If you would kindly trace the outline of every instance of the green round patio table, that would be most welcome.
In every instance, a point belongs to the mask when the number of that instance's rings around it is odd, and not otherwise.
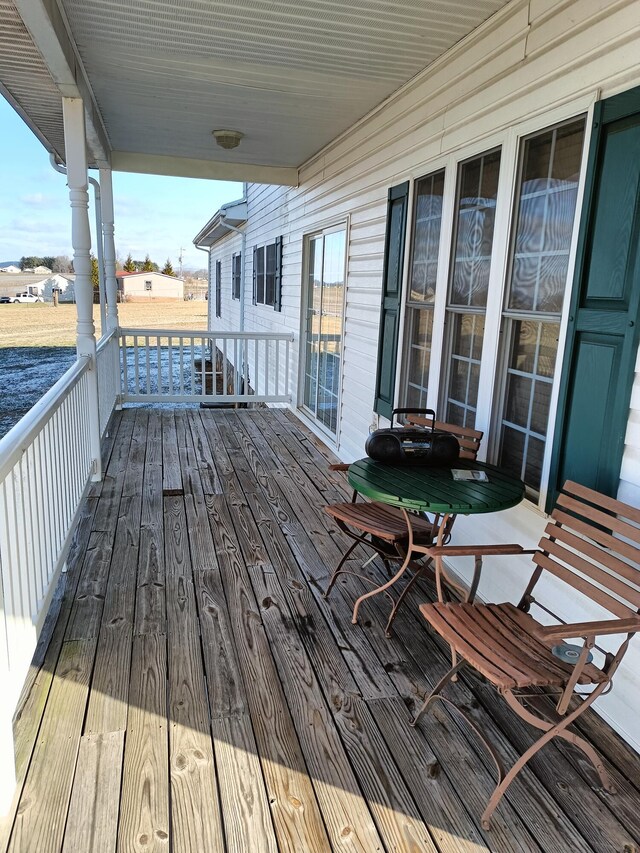
[[[388,465],[365,457],[351,464],[348,470],[348,479],[351,486],[366,497],[408,510],[430,512],[441,514],[473,514],[499,511],[516,505],[524,498],[524,485],[520,480],[492,465],[474,460],[459,459],[449,468],[433,468],[415,465]],[[488,481],[468,480],[454,480],[452,473],[454,469],[485,473]]]
[[[356,623],[359,608],[362,602],[372,596],[387,592],[402,576],[409,567],[418,570],[394,606],[387,627],[387,636],[396,611],[411,585],[423,570],[411,558],[416,553],[429,556],[429,548],[413,545],[412,512],[434,513],[437,517],[438,533],[435,544],[438,548],[444,544],[444,532],[451,515],[490,513],[516,506],[523,498],[526,490],[522,481],[492,465],[474,460],[458,459],[452,467],[434,468],[414,464],[391,465],[365,458],[352,463],[348,470],[348,481],[355,490],[368,498],[397,507],[402,510],[408,529],[408,539],[403,562],[396,574],[385,583],[359,597],[354,606],[352,622]],[[446,572],[440,555],[437,550],[434,559],[438,598],[442,599],[441,578],[468,602],[473,601],[479,580],[481,564],[477,560],[470,588],[465,590]],[[453,470],[473,472],[486,476],[486,480],[468,479],[454,479]]]

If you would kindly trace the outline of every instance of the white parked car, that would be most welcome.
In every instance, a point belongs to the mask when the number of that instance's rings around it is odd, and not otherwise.
[[[27,292],[16,294],[16,297],[12,299],[14,303],[28,303],[43,302],[43,297]]]

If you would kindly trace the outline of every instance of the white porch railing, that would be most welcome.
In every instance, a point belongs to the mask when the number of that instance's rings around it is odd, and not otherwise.
[[[120,342],[122,373],[122,402],[213,402],[228,403],[289,402],[291,398],[289,384],[292,334],[187,331],[140,329],[120,329]]]
[[[0,441],[0,563],[3,630],[0,639],[0,659],[6,668],[11,685],[18,690],[27,670],[56,581],[67,555],[79,508],[92,474],[91,446],[88,433],[89,379],[90,358],[85,357],[78,360],[43,397]],[[3,702],[18,698],[4,695]]]
[[[113,330],[98,342],[96,352],[98,389],[100,436],[104,436],[108,423],[115,406],[119,401],[121,390],[121,384],[118,335],[117,330]]]

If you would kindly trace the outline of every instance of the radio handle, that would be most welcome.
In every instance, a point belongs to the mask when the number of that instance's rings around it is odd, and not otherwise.
[[[434,432],[435,428],[436,414],[435,410],[430,409],[410,408],[397,408],[392,410],[391,421],[391,426],[393,426],[394,417],[400,414],[416,414],[431,417],[432,419],[432,424],[431,431]]]

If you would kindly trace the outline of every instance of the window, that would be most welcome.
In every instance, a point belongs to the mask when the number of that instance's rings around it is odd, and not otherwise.
[[[450,268],[446,320],[447,334],[446,343],[447,349],[445,390],[441,411],[448,422],[474,428],[485,319],[493,243],[496,202],[501,152],[497,150],[482,155],[459,165],[455,207],[453,247]]]
[[[240,252],[232,255],[232,299],[240,300],[241,296],[241,287],[242,257]]]
[[[452,155],[446,167],[416,180],[414,187],[409,266],[406,296],[402,401],[409,407],[435,406],[443,420],[474,427],[478,419],[487,433],[488,459],[524,479],[530,499],[538,500],[545,460],[550,452],[546,445],[553,384],[558,382],[558,339],[568,273],[584,140],[585,118],[580,116],[521,137],[507,163],[502,145],[457,163]],[[445,170],[456,171],[455,191],[445,205]],[[505,217],[509,185],[514,187],[512,223]],[[451,233],[446,270],[441,236]],[[444,317],[444,330],[434,338],[434,317]],[[438,387],[429,388],[429,372],[433,383],[436,368]],[[443,218],[443,207],[452,211],[447,222]],[[495,218],[500,206],[504,205],[500,219]],[[493,330],[488,339],[485,328]],[[437,337],[437,350],[431,351]]]
[[[405,402],[408,407],[423,408],[427,406],[428,377],[430,364],[434,303],[438,265],[444,184],[444,169],[416,181],[414,196],[414,207],[415,213],[413,222],[412,245],[407,302],[408,306],[407,317],[408,357]]]
[[[152,289],[152,281],[150,280],[145,280],[144,284],[145,288],[145,291],[151,291]]]
[[[221,267],[222,265],[220,260],[217,260],[215,268],[215,316],[220,319],[221,315],[221,300],[222,280]]]
[[[271,306],[277,311],[281,311],[281,280],[282,238],[278,237],[274,242],[259,247],[255,247],[253,253],[253,303]]]
[[[584,132],[584,120],[580,119],[526,138],[521,142],[518,181],[516,190],[503,323],[504,348],[501,410],[497,439],[497,463],[522,478],[532,494],[537,495],[540,488],[552,386],[554,381],[560,320],[569,262],[569,253],[574,223]]]

